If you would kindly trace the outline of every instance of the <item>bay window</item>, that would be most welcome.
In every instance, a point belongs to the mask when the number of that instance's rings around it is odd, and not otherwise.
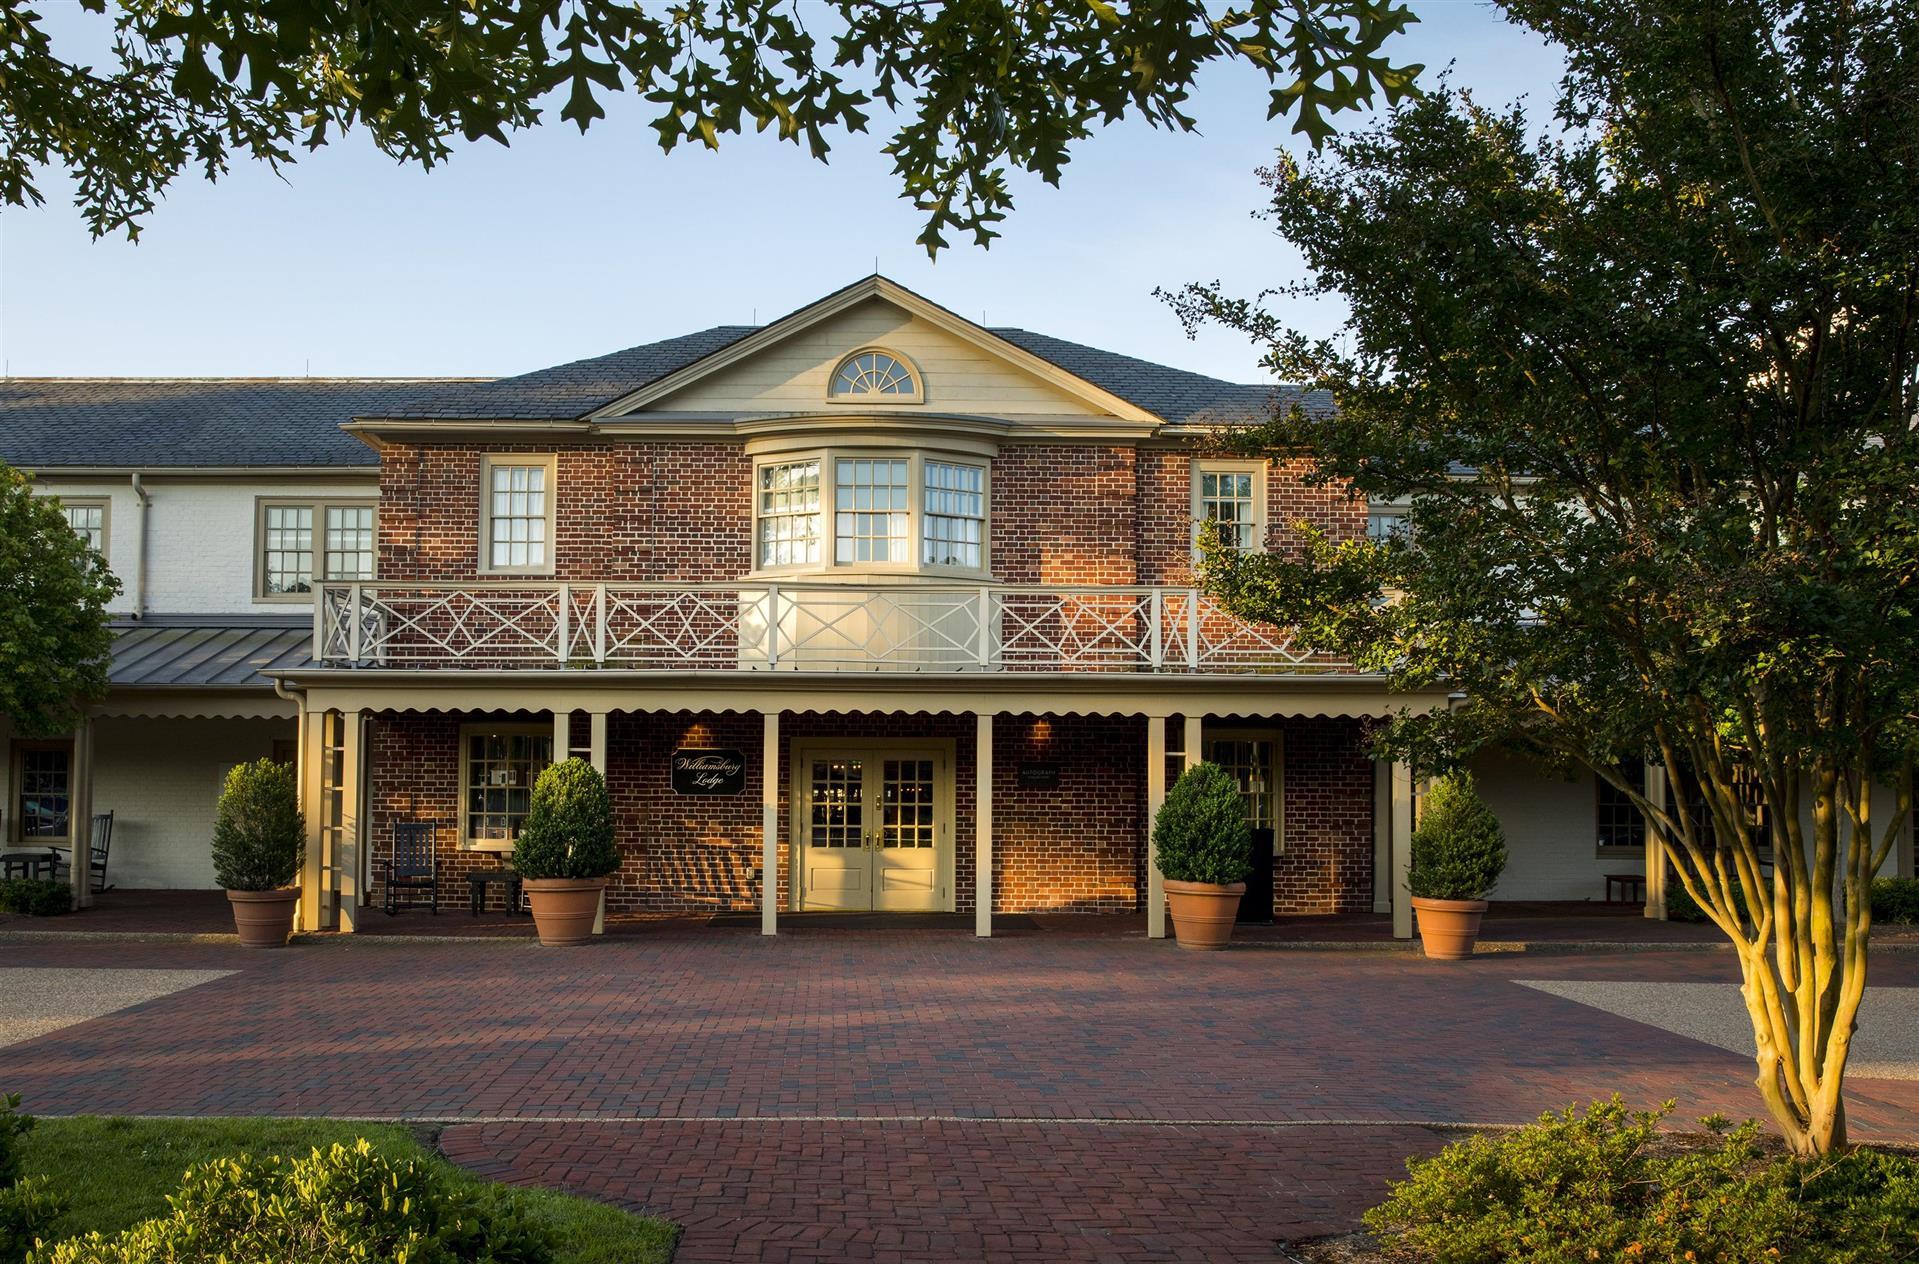
[[[755,559],[760,570],[879,571],[976,576],[987,569],[988,478],[986,465],[913,452],[829,451],[762,461],[755,471]]]

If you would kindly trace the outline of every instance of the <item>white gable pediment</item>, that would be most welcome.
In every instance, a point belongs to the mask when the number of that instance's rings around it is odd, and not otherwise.
[[[597,420],[640,419],[649,413],[861,415],[881,406],[901,413],[918,410],[950,416],[1057,418],[1061,421],[1151,423],[1157,418],[881,278],[873,278],[769,326],[599,412]],[[834,399],[829,393],[831,379],[848,354],[877,347],[904,359],[921,380],[919,401]]]

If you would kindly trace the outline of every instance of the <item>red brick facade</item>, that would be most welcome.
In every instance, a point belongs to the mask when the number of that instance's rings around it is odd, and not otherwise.
[[[481,473],[484,453],[555,452],[554,578],[571,582],[728,581],[753,569],[753,463],[737,442],[592,442],[546,449],[514,445],[396,444],[383,453],[378,564],[382,581],[479,579]],[[757,715],[655,713],[634,709],[613,713],[608,726],[608,774],[623,860],[608,897],[615,912],[690,912],[753,909],[760,892],[760,723]],[[1003,715],[995,722],[995,909],[1125,911],[1139,908],[1145,881],[1145,722],[1142,718]],[[1162,446],[1008,442],[993,461],[989,556],[995,578],[1012,584],[1190,584],[1193,454]],[[1296,718],[1264,722],[1284,731],[1283,848],[1275,867],[1276,909],[1285,914],[1369,909],[1373,897],[1372,774],[1355,721]],[[442,871],[450,906],[465,900],[464,872],[501,866],[502,857],[461,846],[458,735],[463,716],[405,714],[375,717],[369,769],[374,893],[395,820],[442,820]],[[790,764],[794,741],[836,737],[849,741],[918,738],[951,745],[952,904],[966,911],[974,905],[974,721],[970,715],[788,715],[782,723],[783,760]],[[1285,549],[1300,518],[1345,537],[1365,530],[1365,504],[1304,483],[1298,467],[1275,463],[1267,473],[1268,546]],[[747,785],[733,796],[679,796],[668,784],[669,755],[684,746],[736,748],[747,756]],[[1021,788],[1022,763],[1057,765],[1057,789]],[[791,768],[780,769],[781,820],[791,823]],[[779,873],[782,907],[790,907],[790,838]],[[545,713],[493,719],[550,725]],[[576,716],[573,744],[586,746],[585,716]]]

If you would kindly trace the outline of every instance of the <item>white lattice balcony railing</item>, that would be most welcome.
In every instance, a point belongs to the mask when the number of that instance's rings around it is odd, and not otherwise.
[[[1339,665],[1294,649],[1290,632],[1235,620],[1196,589],[1128,586],[904,585],[860,587],[815,582],[708,584],[446,583],[402,582],[321,585],[316,592],[313,659],[326,665],[393,668],[554,668],[662,670],[1109,672],[1325,672]]]

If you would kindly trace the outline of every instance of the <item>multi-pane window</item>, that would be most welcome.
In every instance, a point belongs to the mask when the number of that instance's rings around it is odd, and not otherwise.
[[[1235,783],[1246,809],[1249,826],[1255,830],[1275,830],[1278,817],[1278,797],[1277,742],[1271,737],[1235,737],[1212,739],[1207,744],[1209,760],[1223,768]]]
[[[894,563],[908,561],[909,484],[907,459],[840,458],[836,463],[835,513],[836,531],[836,562],[841,563]]]
[[[817,564],[820,558],[821,512],[820,461],[816,460],[764,465],[759,470],[758,564],[763,567]]]
[[[468,843],[503,843],[515,840],[530,809],[532,787],[540,772],[552,762],[552,736],[551,732],[511,731],[469,732],[466,736],[464,783],[466,818],[465,830]]]
[[[918,382],[904,362],[889,353],[869,350],[857,353],[843,361],[834,375],[830,392],[834,398],[869,396],[885,399],[913,398],[919,394]]]
[[[1599,847],[1644,848],[1646,839],[1646,823],[1642,814],[1626,793],[1604,778],[1596,778],[1596,838]],[[1644,765],[1640,759],[1623,761],[1618,767],[1619,774],[1629,785],[1644,786]]]
[[[1202,467],[1197,473],[1196,517],[1217,533],[1220,541],[1229,547],[1241,551],[1252,551],[1260,545],[1260,515],[1257,494],[1259,478],[1255,471],[1247,469],[1209,469]]]
[[[329,506],[325,508],[324,572],[328,579],[347,581],[372,579],[374,572],[374,534],[375,508],[368,506]]]
[[[64,502],[62,507],[69,526],[93,551],[104,554],[106,546],[107,506],[104,502]]]
[[[258,596],[265,598],[290,597],[311,592],[314,584],[322,581],[349,582],[373,579],[375,571],[377,510],[370,502],[322,503],[262,502],[259,520]]]
[[[1372,508],[1368,512],[1367,531],[1369,538],[1376,542],[1383,543],[1406,535],[1410,525],[1403,510]]]
[[[983,564],[985,510],[984,473],[983,467],[928,460],[925,464],[925,506],[923,562],[929,565],[981,569]]]
[[[309,505],[269,505],[264,510],[262,593],[270,596],[310,592],[313,579],[313,527],[314,507]]]
[[[17,748],[17,770],[14,808],[20,841],[59,840],[69,838],[71,748],[62,744],[24,744]]]
[[[543,461],[536,463],[498,462],[488,465],[487,506],[487,567],[494,571],[546,570],[550,564],[549,526],[551,501],[548,465]]]

